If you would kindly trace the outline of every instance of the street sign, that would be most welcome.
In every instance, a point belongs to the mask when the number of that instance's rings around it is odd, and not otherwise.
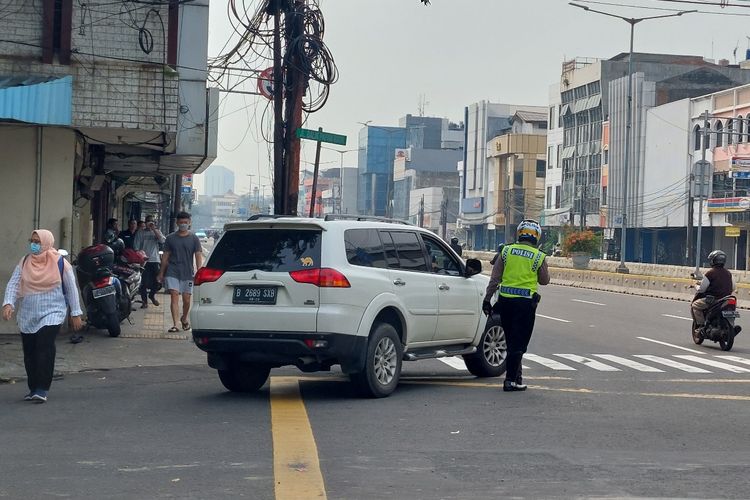
[[[348,138],[344,135],[335,134],[327,132],[313,130],[309,129],[299,128],[296,131],[297,138],[305,139],[345,146]]]
[[[262,71],[259,76],[257,80],[258,89],[261,94],[269,100],[273,100],[274,90],[274,68],[270,67]]]
[[[732,226],[726,226],[725,229],[725,236],[728,237],[739,237],[741,233],[741,231],[740,227]]]
[[[737,179],[750,179],[750,171],[732,171],[734,172],[729,172],[731,173],[731,177]]]
[[[192,187],[188,186],[182,186],[181,192],[183,193],[181,194],[191,194],[192,190]]]
[[[731,166],[734,167],[746,168],[750,168],[750,158],[741,158],[733,157],[731,160]]]
[[[710,161],[700,160],[694,163],[693,174],[694,174],[693,189],[694,196],[698,198],[708,198],[711,191],[713,167]]]

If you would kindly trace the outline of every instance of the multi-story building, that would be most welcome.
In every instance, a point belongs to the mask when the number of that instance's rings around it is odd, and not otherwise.
[[[543,226],[556,226],[567,223],[569,218],[569,211],[562,208],[562,168],[563,134],[562,118],[560,114],[561,104],[559,85],[556,84],[550,87],[549,98],[549,106],[547,130],[547,170],[545,178],[545,209],[540,219]]]
[[[230,191],[235,191],[235,173],[231,170],[223,166],[217,165],[212,165],[203,173],[204,181],[204,194],[210,196],[220,196],[225,194]]]
[[[511,118],[519,111],[546,113],[548,107],[536,106],[520,106],[482,101],[465,108],[466,139],[461,177],[462,186],[461,199],[460,224],[465,229],[468,247],[479,249],[494,249],[497,244],[504,241],[504,228],[496,230],[495,217],[498,212],[496,190],[494,183],[495,174],[490,169],[488,159],[488,142],[496,137],[507,133],[511,128]]]
[[[361,129],[359,136],[359,149],[358,168],[359,172],[357,204],[358,212],[363,215],[392,216],[393,182],[393,161],[396,149],[405,149],[407,138],[407,129],[402,127],[395,127],[367,125]]]
[[[504,242],[511,242],[515,240],[515,227],[525,218],[539,219],[544,209],[547,148],[547,113],[519,111],[510,119],[511,127],[507,133],[496,137],[489,142],[487,152],[490,171],[493,175],[494,193],[493,203],[498,209],[493,221],[496,226],[504,228],[500,231]]]
[[[208,0],[185,2],[77,2],[64,0],[37,2],[18,1],[0,17],[0,148],[5,153],[0,172],[5,180],[0,187],[0,196],[14,213],[0,221],[0,228],[5,236],[0,244],[0,287],[4,285],[29,236],[27,228],[42,227],[52,230],[59,246],[74,253],[102,235],[107,217],[139,216],[137,193],[150,192],[159,194],[162,219],[170,220],[170,197],[179,196],[179,175],[204,171],[216,155],[217,92],[207,90]]]
[[[413,210],[414,204],[415,190],[426,188],[435,188],[440,189],[442,194],[442,188],[459,188],[459,180],[456,165],[463,155],[462,150],[420,149],[412,147],[397,151],[397,156],[394,162],[394,217],[407,220],[415,220],[416,214]],[[455,210],[450,222],[455,223]],[[450,200],[456,204],[459,200]]]
[[[323,214],[357,214],[357,182],[358,172],[357,167],[336,167],[325,170],[323,174],[335,180],[330,187],[322,192]]]
[[[408,210],[411,215],[407,220],[414,224],[431,230],[447,241],[455,234],[457,215],[459,204],[459,189],[455,186],[449,187],[425,187],[412,190]]]
[[[571,223],[578,226],[608,227],[606,237],[611,240],[619,237],[617,227],[621,225],[624,199],[625,141],[627,116],[628,54],[620,54],[608,60],[576,59],[563,63],[560,85],[559,114],[562,118],[563,133],[562,172],[562,208],[568,209],[570,215],[547,218],[548,225]],[[645,128],[646,112],[650,107],[731,87],[750,81],[750,73],[736,65],[729,65],[726,61],[716,64],[696,56],[635,53],[633,57],[632,139],[628,172],[628,226],[638,227],[644,219],[636,200],[644,193]],[[605,121],[609,128],[608,148],[605,153],[602,142]],[[604,164],[608,165],[605,178],[602,169]]]

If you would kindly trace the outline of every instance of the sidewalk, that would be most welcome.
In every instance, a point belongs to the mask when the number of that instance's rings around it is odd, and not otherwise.
[[[57,340],[56,377],[66,373],[143,366],[181,365],[188,364],[205,364],[205,355],[192,343],[191,332],[168,333],[167,329],[172,325],[168,295],[160,294],[156,296],[161,306],[149,305],[148,309],[140,309],[140,303],[135,304],[136,310],[131,313],[132,326],[128,321],[123,322],[121,336],[112,339],[105,330],[83,330],[84,341],[78,344],[71,344],[69,339],[72,332],[61,332]],[[0,334],[0,383],[13,383],[25,378],[25,374],[20,334]]]

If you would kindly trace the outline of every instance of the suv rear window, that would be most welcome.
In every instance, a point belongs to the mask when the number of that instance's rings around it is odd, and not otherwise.
[[[382,243],[376,229],[351,229],[345,231],[345,243],[347,259],[350,264],[359,266],[383,268],[387,267]]]
[[[208,263],[208,267],[224,271],[242,271],[259,270],[277,272],[287,272],[320,267],[321,239],[321,230],[292,229],[276,227],[276,228],[233,230],[227,231],[214,250]]]

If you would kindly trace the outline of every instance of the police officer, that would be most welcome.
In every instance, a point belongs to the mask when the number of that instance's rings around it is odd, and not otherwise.
[[[503,387],[503,391],[524,391],[528,387],[522,383],[521,361],[530,341],[535,321],[535,313],[540,297],[537,291],[539,285],[547,285],[550,280],[547,264],[545,260],[546,255],[537,248],[540,241],[542,232],[539,223],[533,220],[528,219],[521,222],[517,229],[517,243],[504,246],[499,259],[495,262],[483,304],[484,314],[499,314],[506,338],[508,349],[506,365],[506,376]],[[491,300],[495,292],[499,292],[497,302],[492,307]]]

